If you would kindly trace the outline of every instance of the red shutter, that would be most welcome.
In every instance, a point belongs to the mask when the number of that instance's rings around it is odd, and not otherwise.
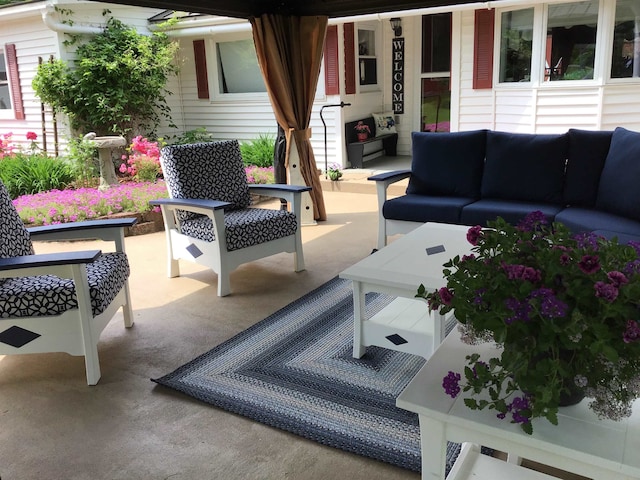
[[[339,74],[338,40],[338,33],[337,26],[333,25],[327,27],[324,52],[325,87],[325,94],[330,95],[336,95],[340,93]]]
[[[473,83],[473,89],[485,89],[492,88],[493,61],[494,41],[494,30],[495,10],[475,10],[474,46]]]
[[[345,94],[356,94],[356,82],[355,59],[355,38],[354,23],[344,23],[344,50],[345,72]]]
[[[195,69],[196,71],[197,93],[199,99],[209,99],[208,76],[207,71],[206,52],[204,40],[193,40]]]
[[[9,79],[9,85],[11,90],[15,119],[24,120],[25,116],[22,97],[17,58],[15,44],[5,44],[5,52],[8,69]]]

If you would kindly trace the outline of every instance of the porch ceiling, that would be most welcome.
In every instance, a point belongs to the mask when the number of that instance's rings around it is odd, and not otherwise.
[[[240,18],[247,18],[267,13],[301,16],[325,15],[332,18],[339,17],[379,13],[459,4],[474,3],[479,0],[328,0],[164,0],[108,0],[112,3],[117,3],[164,9],[225,16]]]

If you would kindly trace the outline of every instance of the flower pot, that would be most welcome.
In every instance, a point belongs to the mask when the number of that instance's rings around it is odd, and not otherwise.
[[[368,135],[365,131],[364,133],[359,133],[358,131],[357,136],[358,141],[362,142],[367,140],[368,139]]]

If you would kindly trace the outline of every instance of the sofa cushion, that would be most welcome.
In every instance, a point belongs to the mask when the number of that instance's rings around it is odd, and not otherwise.
[[[408,194],[403,196],[391,199],[386,201],[383,206],[382,212],[385,219],[389,219],[418,222],[434,222],[458,224],[460,219],[460,213],[464,205],[467,205],[475,200],[471,198],[442,196],[432,196]]]
[[[587,231],[604,230],[640,236],[640,222],[604,211],[579,207],[570,207],[562,210],[556,217],[556,221],[564,224],[573,232],[577,233]]]
[[[612,135],[611,144],[600,179],[596,207],[607,212],[635,219],[640,221],[640,190],[639,186],[640,172],[640,133],[617,127]]]
[[[460,223],[466,225],[476,225],[487,226],[487,222],[495,220],[497,217],[501,217],[509,223],[514,225],[520,222],[525,216],[534,211],[541,211],[550,224],[556,215],[563,208],[559,205],[545,203],[527,202],[511,200],[482,199],[463,207],[460,220]]]
[[[569,146],[563,195],[565,204],[578,206],[589,207],[595,206],[601,174],[610,146],[613,131],[590,131],[574,129],[569,129],[568,134]]]
[[[412,172],[407,190],[408,194],[469,197],[477,199],[480,195],[480,186],[485,156],[486,130],[463,132],[416,132],[412,133]]]
[[[564,173],[568,147],[568,137],[565,133],[560,135],[542,134],[523,134],[488,131],[487,136],[486,159],[481,190],[482,198],[502,199],[561,204],[563,195]]]

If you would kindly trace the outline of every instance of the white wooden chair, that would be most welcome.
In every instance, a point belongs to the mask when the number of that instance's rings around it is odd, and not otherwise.
[[[3,184],[0,181],[0,355],[54,352],[62,352],[85,357],[87,383],[94,386],[101,377],[97,344],[101,333],[119,308],[123,308],[125,327],[131,327],[133,322],[128,281],[130,270],[124,247],[123,227],[135,225],[136,219],[111,220],[79,222],[26,229],[17,212]],[[31,237],[41,240],[98,239],[114,242],[114,252],[104,254],[99,250],[35,255]]]
[[[156,200],[150,203],[161,206],[167,238],[168,277],[180,276],[179,259],[191,261],[210,268],[218,274],[217,296],[225,296],[231,293],[229,274],[239,265],[282,252],[294,253],[294,268],[297,273],[305,269],[301,237],[301,194],[311,187],[276,184],[248,185],[238,141],[233,140],[216,142],[169,146],[162,148],[160,159],[165,181],[171,198]],[[250,208],[251,193],[285,199],[291,206],[291,211],[279,209]]]

